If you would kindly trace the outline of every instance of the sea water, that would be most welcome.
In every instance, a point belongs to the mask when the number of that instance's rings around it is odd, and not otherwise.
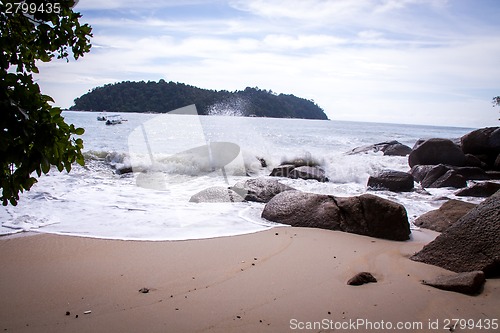
[[[96,119],[98,113],[64,111],[65,120],[85,129],[84,144],[85,166],[74,165],[70,173],[58,171],[54,168],[40,178],[31,190],[22,194],[17,206],[0,207],[0,234],[30,231],[113,239],[136,240],[172,240],[195,239],[245,234],[280,226],[260,217],[264,204],[252,202],[230,203],[189,203],[190,196],[211,186],[233,186],[236,182],[253,177],[268,176],[274,167],[287,160],[305,158],[318,161],[326,171],[329,182],[325,183],[309,180],[278,178],[284,183],[302,191],[339,196],[356,196],[367,192],[366,184],[369,176],[385,169],[409,171],[408,157],[388,156],[373,152],[351,155],[345,153],[356,147],[392,140],[396,140],[411,147],[421,138],[458,138],[473,129],[461,128],[294,119],[283,119],[225,116],[197,116],[194,108],[178,114],[121,113],[124,123],[108,126]],[[420,215],[441,205],[443,197],[454,198],[454,188],[428,189],[430,195],[415,192],[399,193],[380,191],[371,193],[404,204],[411,222]],[[221,152],[210,151],[206,156],[206,147],[214,142],[235,148],[218,162],[213,154]],[[479,202],[474,198],[460,198],[472,202]],[[118,173],[127,168],[134,172]]]

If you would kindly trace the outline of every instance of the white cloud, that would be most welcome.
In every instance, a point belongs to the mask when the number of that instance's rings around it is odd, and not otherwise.
[[[500,87],[500,29],[462,26],[458,29],[426,16],[426,9],[438,16],[452,5],[442,1],[319,1],[270,1],[251,0],[229,2],[242,13],[220,17],[206,17],[200,20],[181,17],[167,19],[160,15],[128,16],[118,19],[103,15],[89,18],[97,31],[92,42],[97,48],[77,62],[56,62],[40,65],[39,81],[43,89],[55,97],[58,104],[70,107],[74,98],[95,86],[125,80],[157,80],[161,78],[200,86],[205,88],[234,90],[254,86],[313,99],[334,119],[339,119],[458,125],[486,124],[496,120],[497,114],[491,108],[492,89]],[[114,0],[118,9],[135,5],[130,2]],[[418,6],[421,13],[408,19],[412,6]],[[151,2],[150,7],[161,3]],[[435,27],[445,27],[434,32]]]

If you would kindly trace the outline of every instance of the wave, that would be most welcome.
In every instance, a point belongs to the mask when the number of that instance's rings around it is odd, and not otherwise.
[[[148,154],[132,154],[125,152],[89,151],[84,154],[87,161],[97,162],[113,170],[118,174],[131,173],[164,173],[174,175],[199,176],[222,171],[227,175],[236,176],[249,176],[256,177],[269,175],[274,167],[284,164],[318,166],[324,169],[330,183],[341,184],[355,183],[361,185],[365,185],[369,177],[383,170],[388,169],[403,171],[408,171],[407,158],[396,156],[383,156],[379,154],[347,155],[339,153],[324,154],[305,152],[294,154],[281,155],[255,150],[242,150],[229,159],[225,156],[214,156],[210,160],[200,146],[177,154],[156,154],[152,156]],[[222,163],[218,160],[226,158]]]

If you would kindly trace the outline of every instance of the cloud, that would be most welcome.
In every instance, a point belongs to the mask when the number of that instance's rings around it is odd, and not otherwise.
[[[364,120],[414,123],[437,122],[456,125],[473,123],[466,116],[484,124],[496,119],[497,114],[491,110],[490,101],[500,83],[500,27],[492,23],[478,24],[480,19],[456,10],[455,2],[410,0],[404,1],[322,1],[318,0],[302,1],[215,1],[218,9],[209,15],[204,12],[211,1],[190,1],[188,5],[175,1],[152,1],[139,10],[136,2],[115,0],[105,3],[85,1],[88,11],[81,10],[94,28],[93,50],[78,62],[58,61],[40,65],[39,81],[44,91],[53,94],[58,104],[70,107],[74,98],[96,86],[124,80],[173,80],[212,89],[234,90],[254,86],[313,99],[334,119]]]

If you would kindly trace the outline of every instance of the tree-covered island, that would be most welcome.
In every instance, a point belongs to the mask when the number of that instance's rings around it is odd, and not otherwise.
[[[146,112],[163,113],[195,103],[199,114],[204,115],[230,115],[264,117],[316,119],[326,120],[328,119],[322,108],[317,105],[314,101],[301,98],[288,94],[277,94],[269,90],[248,87],[244,90],[231,92],[224,90],[220,91],[204,89],[185,84],[161,80],[157,82],[133,82],[129,81],[101,86],[93,89],[75,100],[75,104],[69,110],[124,112]]]

